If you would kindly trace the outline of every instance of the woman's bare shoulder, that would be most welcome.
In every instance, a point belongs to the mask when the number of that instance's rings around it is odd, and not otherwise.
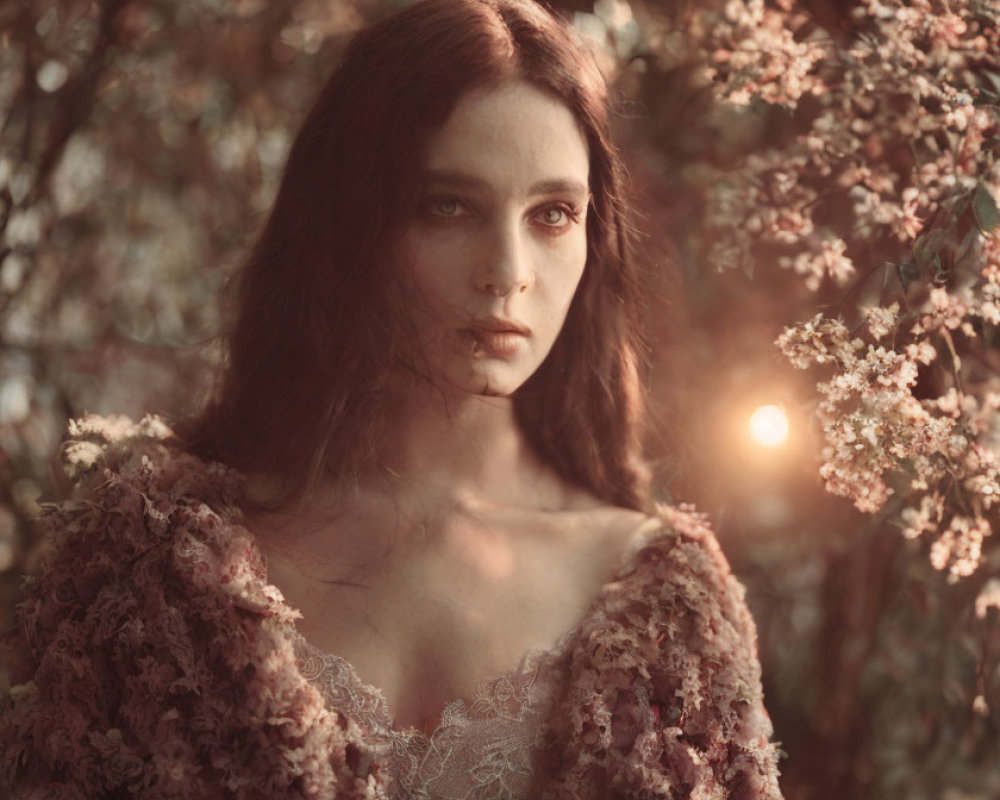
[[[573,487],[566,490],[564,501],[564,508],[571,525],[587,528],[622,543],[629,541],[654,527],[663,526],[663,520],[657,515],[636,509],[619,506],[602,499],[581,488]]]

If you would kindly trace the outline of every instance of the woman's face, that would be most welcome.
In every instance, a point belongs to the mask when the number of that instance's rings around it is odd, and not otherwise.
[[[417,205],[402,238],[401,280],[407,292],[423,364],[436,384],[445,390],[493,396],[509,396],[531,376],[549,353],[563,323],[587,261],[586,216],[589,199],[589,161],[587,143],[571,111],[558,100],[525,82],[513,82],[470,92],[461,99],[442,128],[430,137],[425,155]]]

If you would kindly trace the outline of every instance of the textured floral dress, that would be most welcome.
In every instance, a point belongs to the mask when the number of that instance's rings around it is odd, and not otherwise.
[[[42,570],[30,581],[9,642],[11,690],[0,703],[0,774],[19,798],[434,798],[560,798],[755,799],[778,800],[777,755],[762,698],[753,622],[711,532],[696,514],[661,508],[662,525],[645,529],[578,624],[549,649],[528,652],[516,669],[481,683],[472,699],[452,701],[431,730],[396,729],[383,693],[362,681],[347,661],[314,648],[295,629],[298,614],[269,583],[260,549],[241,521],[242,476],[225,466],[204,462],[177,449],[162,421],[90,418],[73,424],[64,457],[78,487],[72,499],[45,509],[50,541]]]

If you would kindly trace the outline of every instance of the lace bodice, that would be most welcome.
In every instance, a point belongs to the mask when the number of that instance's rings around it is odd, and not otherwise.
[[[470,704],[459,698],[446,705],[436,726],[429,733],[412,727],[400,731],[393,728],[393,718],[383,691],[362,681],[348,660],[320,651],[297,632],[293,642],[303,676],[319,689],[328,708],[350,717],[367,731],[375,757],[392,773],[397,797],[418,800],[518,800],[528,796],[538,756],[540,728],[566,675],[563,657],[574,631],[565,633],[552,648],[528,651],[516,669],[480,683]]]

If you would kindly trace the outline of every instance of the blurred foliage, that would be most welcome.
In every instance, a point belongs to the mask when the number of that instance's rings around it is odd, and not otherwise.
[[[738,169],[748,156],[794,140],[803,120],[779,105],[719,103],[698,48],[720,31],[705,28],[710,4],[578,0],[553,4],[592,39],[620,97],[617,132],[632,173],[643,250],[649,266],[654,343],[650,379],[657,414],[649,445],[663,495],[696,502],[711,515],[758,621],[769,708],[785,752],[783,788],[788,798],[983,800],[1000,796],[998,612],[975,613],[975,599],[1000,562],[955,586],[930,566],[924,541],[904,539],[887,521],[899,507],[870,518],[825,493],[817,474],[820,433],[810,413],[815,401],[812,382],[777,356],[772,343],[783,328],[842,296],[829,280],[813,291],[789,270],[758,267],[754,279],[740,271],[719,272],[711,260],[719,174]],[[210,388],[222,324],[216,297],[252,242],[274,193],[290,140],[352,31],[403,3],[398,0],[102,0],[8,0],[0,9],[0,626],[10,625],[20,577],[38,559],[37,502],[66,490],[50,466],[68,418],[88,412],[182,416],[198,406]],[[765,402],[784,402],[794,435],[784,449],[768,452],[747,442],[743,426],[750,410]],[[807,36],[822,31],[835,40],[849,30],[849,3],[813,0],[797,7]],[[778,254],[756,244],[758,264],[777,263]]]

